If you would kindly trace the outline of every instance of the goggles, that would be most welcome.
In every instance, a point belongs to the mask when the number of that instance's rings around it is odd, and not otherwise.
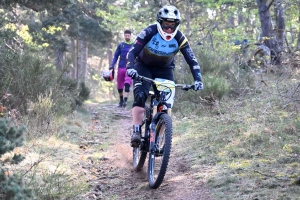
[[[176,28],[176,24],[168,25],[166,25],[162,24],[161,26],[163,30],[166,30],[171,29],[173,32]]]

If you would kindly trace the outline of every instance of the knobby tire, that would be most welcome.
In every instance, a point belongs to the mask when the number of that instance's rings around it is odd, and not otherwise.
[[[162,150],[162,153],[149,152],[148,169],[148,180],[150,188],[157,189],[161,184],[163,180],[166,173],[170,155],[171,150],[172,136],[172,120],[170,116],[166,114],[162,114],[158,120],[158,122],[156,128],[156,133],[155,144],[158,144],[158,140],[164,138],[163,143],[164,141],[164,145],[160,144],[160,148],[158,149]],[[162,136],[161,138],[159,137]]]

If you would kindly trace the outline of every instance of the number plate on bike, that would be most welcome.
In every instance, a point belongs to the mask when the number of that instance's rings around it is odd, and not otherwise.
[[[167,92],[171,92],[174,88],[175,90],[175,82],[174,82],[170,80],[159,78],[155,78],[154,80],[158,90],[161,91]]]

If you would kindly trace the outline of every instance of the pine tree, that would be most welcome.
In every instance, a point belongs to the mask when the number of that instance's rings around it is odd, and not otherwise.
[[[9,127],[8,124],[7,120],[0,119],[0,156],[1,156],[7,152],[11,151],[15,148],[21,146],[23,143],[23,134],[24,128],[17,129],[13,127]]]
[[[0,164],[0,199],[11,200],[25,200],[34,199],[33,196],[32,190],[26,188],[23,184],[22,179],[15,175],[10,175],[3,167],[1,162]],[[0,119],[0,157],[7,152],[11,151],[15,148],[21,146],[23,143],[23,137],[24,127],[18,128],[13,127],[9,126],[8,121],[4,119]],[[13,158],[15,164],[19,162],[25,158],[20,155],[15,155]]]

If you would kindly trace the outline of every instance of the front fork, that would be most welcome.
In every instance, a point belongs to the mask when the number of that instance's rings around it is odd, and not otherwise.
[[[149,135],[149,151],[151,154],[158,155],[162,155],[163,152],[161,151],[159,147],[159,143],[156,142],[156,127],[159,120],[160,116],[166,114],[165,112],[158,112],[153,118],[151,123],[149,127],[150,128]],[[160,138],[157,138],[157,141],[160,141]]]
[[[156,138],[156,126],[158,122],[158,120],[162,114],[169,114],[167,115],[171,116],[171,104],[166,104],[162,105],[157,102],[159,101],[154,100],[153,103],[152,115],[153,117],[151,123],[149,127],[150,131],[149,132],[149,151],[152,155],[153,153],[157,154],[161,154],[163,152],[160,152],[159,148],[159,144],[156,144],[155,140]],[[163,106],[164,106],[168,107],[166,111],[162,111]],[[158,138],[158,141],[160,141],[160,138]]]

